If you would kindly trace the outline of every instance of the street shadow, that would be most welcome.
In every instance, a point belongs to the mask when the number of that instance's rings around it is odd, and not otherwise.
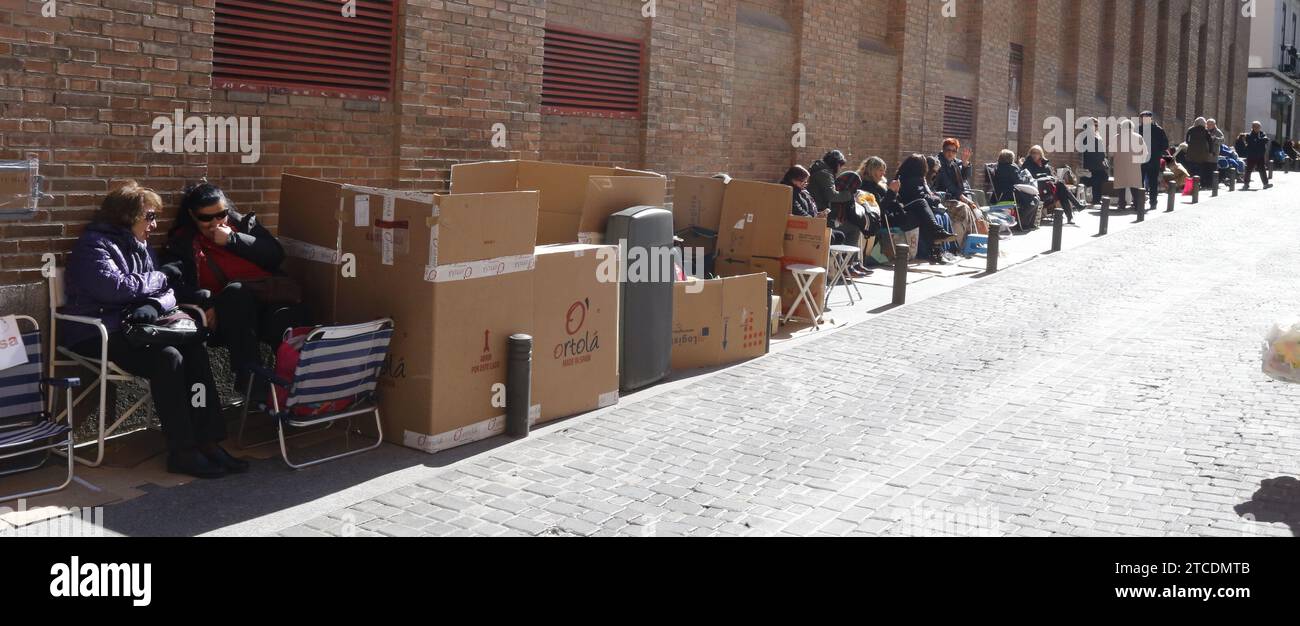
[[[1235,506],[1234,510],[1238,515],[1251,522],[1270,523],[1281,522],[1287,524],[1293,536],[1300,536],[1300,480],[1289,476],[1282,476],[1261,481],[1261,486],[1252,496],[1251,500]]]

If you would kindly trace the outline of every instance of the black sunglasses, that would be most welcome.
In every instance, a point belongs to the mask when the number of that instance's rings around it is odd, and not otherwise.
[[[153,211],[147,211],[143,217],[143,221],[152,222],[157,220],[157,212]]]
[[[217,213],[207,214],[195,212],[192,216],[197,220],[203,222],[208,222],[225,218],[229,215],[229,209],[218,211]]]

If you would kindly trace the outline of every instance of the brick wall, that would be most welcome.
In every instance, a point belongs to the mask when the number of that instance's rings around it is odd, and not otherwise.
[[[0,222],[0,290],[6,309],[33,310],[43,297],[38,270],[42,254],[66,252],[113,181],[131,177],[160,190],[172,205],[181,186],[204,176],[228,189],[237,203],[275,224],[279,177],[283,172],[445,192],[451,164],[485,159],[528,158],[653,169],[669,175],[725,172],[770,181],[793,162],[809,163],[830,147],[845,150],[853,161],[880,154],[894,167],[903,153],[935,153],[943,136],[943,96],[954,95],[975,99],[975,162],[988,162],[1010,142],[1018,153],[1043,140],[1042,119],[1071,107],[1081,114],[1130,115],[1154,107],[1174,137],[1190,122],[1175,115],[1180,94],[1187,117],[1214,115],[1235,133],[1244,110],[1247,24],[1234,0],[1040,0],[958,0],[956,19],[940,15],[944,3],[901,0],[710,0],[688,3],[658,1],[654,18],[642,16],[643,0],[401,0],[395,89],[388,98],[300,96],[282,89],[253,91],[212,88],[211,75],[214,0],[60,0],[58,18],[40,18],[36,1],[22,11],[0,9],[0,158],[40,157],[50,199],[31,220]],[[644,112],[639,119],[602,119],[541,113],[542,41],[547,22],[646,40]],[[187,114],[261,118],[262,160],[245,165],[236,154],[158,154],[151,151],[152,119],[180,108]],[[1006,132],[1008,57],[1011,42],[1026,46],[1025,100],[1018,133]],[[1207,53],[1193,40],[1183,51],[1178,26],[1185,13],[1192,32],[1204,27]],[[808,148],[792,149],[790,123],[807,124]],[[507,146],[492,146],[492,127],[499,122],[507,128]],[[1160,23],[1173,26],[1158,50]],[[1056,155],[1057,162],[1072,162],[1074,155]]]

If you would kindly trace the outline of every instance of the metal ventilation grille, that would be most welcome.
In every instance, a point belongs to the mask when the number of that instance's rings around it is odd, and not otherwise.
[[[972,99],[949,96],[944,97],[944,106],[943,131],[945,136],[967,139],[972,138],[974,134],[974,103]]]
[[[281,86],[309,92],[319,91],[386,95],[392,87],[394,38],[396,14],[395,0],[357,0],[355,17],[343,17],[341,3],[335,0],[216,0],[213,70],[215,87],[225,88],[253,85]]]
[[[605,35],[548,25],[545,31],[542,100],[543,112],[585,115],[600,117],[635,117],[640,115],[643,46],[640,40]]]

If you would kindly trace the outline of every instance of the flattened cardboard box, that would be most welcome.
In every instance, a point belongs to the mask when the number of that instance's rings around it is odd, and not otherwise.
[[[794,264],[805,264],[825,268],[829,267],[829,253],[832,237],[825,218],[813,218],[794,216],[788,216],[784,235],[786,254],[782,259],[782,276],[780,282],[780,291],[783,311],[788,311],[798,297],[799,291],[793,275],[787,268]],[[815,278],[810,293],[818,303],[825,303],[826,275]],[[810,320],[811,314],[806,305],[801,303],[794,316]]]
[[[619,211],[636,206],[663,206],[666,196],[666,177],[656,173],[624,169],[517,160],[452,165],[451,190],[453,194],[533,190],[540,193],[536,239],[538,244],[570,243],[574,242],[595,243],[602,241],[608,216]]]
[[[532,403],[539,408],[538,423],[545,422],[616,404],[618,400],[619,381],[618,364],[619,284],[617,280],[618,247],[613,245],[562,244],[537,247],[534,277],[534,305],[532,378]],[[612,260],[607,276],[602,265]]]
[[[381,416],[386,440],[432,453],[504,431],[504,408],[494,405],[497,383],[504,385],[507,339],[511,334],[531,331],[537,193],[521,192],[444,196],[363,188],[307,179],[288,183],[288,190],[310,190],[320,205],[333,208],[333,224],[298,228],[287,224],[303,214],[321,219],[327,211],[306,208],[309,202],[282,201],[281,229],[313,239],[285,247],[289,256],[327,251],[330,228],[339,232],[332,255],[345,263],[299,257],[297,266],[309,272],[327,270],[331,277],[322,317],[344,324],[391,316],[395,331],[380,379]]]
[[[702,281],[694,278],[674,285],[672,369],[686,369],[722,365],[750,359],[766,353],[768,317],[767,277],[764,273]]]
[[[718,246],[718,254],[725,257],[736,258],[768,257],[777,259],[784,255],[784,236],[786,228],[786,218],[790,215],[792,203],[792,188],[786,185],[773,184],[733,179],[726,187],[720,219]]]

